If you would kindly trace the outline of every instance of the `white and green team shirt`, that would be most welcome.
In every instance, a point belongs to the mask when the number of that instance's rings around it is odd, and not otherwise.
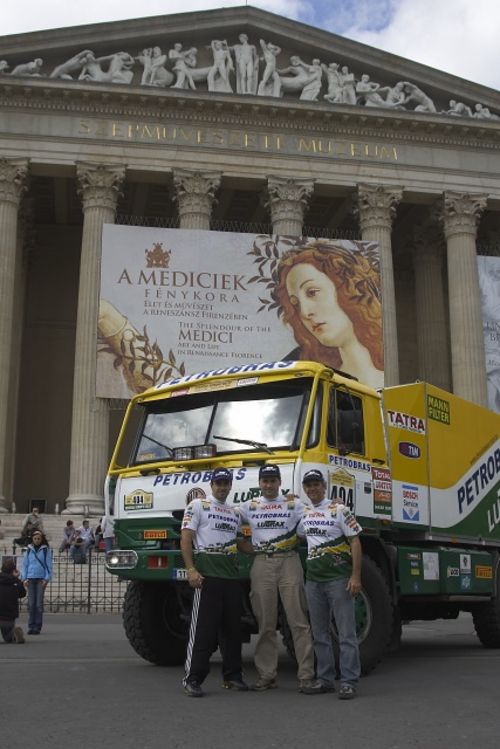
[[[253,548],[257,553],[278,553],[293,550],[297,544],[297,536],[296,529],[304,509],[303,503],[299,500],[288,500],[282,495],[270,501],[262,496],[248,501],[240,505],[239,510],[242,524],[250,527]]]
[[[359,535],[362,529],[355,517],[345,505],[333,502],[326,498],[318,505],[305,506],[302,518],[297,529],[298,535],[307,536],[308,554],[306,562],[306,578],[312,581],[323,582],[351,576],[352,570],[352,563],[351,550],[347,538]]]
[[[181,528],[194,531],[194,547],[196,551],[196,568],[203,575],[222,578],[237,578],[239,573],[236,539],[240,526],[240,520],[235,508],[218,501],[211,495],[203,499],[194,499],[185,509]]]

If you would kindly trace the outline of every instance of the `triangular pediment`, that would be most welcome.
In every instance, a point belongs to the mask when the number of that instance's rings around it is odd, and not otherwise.
[[[119,87],[135,93],[146,88],[168,96],[171,91],[193,97],[202,94],[227,97],[254,97],[264,104],[273,100],[298,101],[314,107],[338,108],[355,107],[407,115],[412,113],[448,116],[482,123],[498,121],[500,113],[500,94],[493,90],[322,30],[251,7],[239,7],[130,20],[0,37],[0,77],[3,82],[30,81],[72,87]]]

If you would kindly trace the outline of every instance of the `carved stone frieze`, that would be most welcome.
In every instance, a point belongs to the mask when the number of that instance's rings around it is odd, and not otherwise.
[[[0,158],[0,201],[4,201],[11,202],[19,206],[22,195],[26,190],[28,185],[28,160],[24,159],[16,159]]]
[[[121,194],[121,187],[125,174],[125,168],[118,166],[99,163],[89,163],[79,162],[77,166],[78,192],[81,197],[84,209],[95,207],[103,207],[115,210],[119,198]]]
[[[158,89],[195,90],[229,94],[235,93],[263,97],[299,99],[310,103],[321,102],[330,105],[342,105],[444,115],[454,118],[499,121],[500,117],[481,102],[451,100],[446,92],[442,92],[439,104],[416,82],[407,80],[373,81],[367,71],[351,69],[340,60],[328,61],[328,57],[336,54],[335,49],[322,49],[327,61],[316,58],[302,60],[293,48],[288,53],[271,40],[252,40],[247,33],[240,33],[235,44],[225,39],[212,39],[209,45],[192,38],[187,41],[162,41],[163,49],[157,38],[142,49],[116,50],[99,56],[91,49],[76,50],[72,56],[53,65],[40,57],[12,66],[8,60],[0,60],[0,77],[4,80],[15,78],[43,78],[47,80],[99,84],[117,84],[124,86],[154,87]]]
[[[456,234],[472,234],[475,238],[477,231],[477,227],[482,214],[486,207],[487,201],[487,194],[473,194],[448,191],[444,195],[442,213],[442,217],[445,235],[447,239]]]
[[[362,234],[367,230],[377,227],[380,227],[390,231],[392,227],[392,223],[395,217],[398,205],[402,198],[403,191],[402,188],[396,188],[379,185],[358,184],[358,201],[357,210]]]

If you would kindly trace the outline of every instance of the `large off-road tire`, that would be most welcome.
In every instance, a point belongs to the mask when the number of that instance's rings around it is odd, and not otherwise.
[[[472,610],[472,614],[476,633],[482,645],[487,648],[500,648],[500,569],[496,570],[496,595],[489,602],[475,606]]]
[[[126,636],[137,654],[146,660],[157,665],[170,666],[181,665],[185,659],[188,630],[187,618],[183,613],[178,591],[172,583],[154,583],[138,581],[130,581],[127,587],[123,608],[123,619]]]
[[[365,555],[363,559],[362,578],[363,591],[356,597],[355,605],[356,619],[362,673],[366,674],[373,670],[386,654],[392,641],[397,637],[400,631],[400,621],[393,607],[388,583],[381,570],[375,562]],[[295,658],[292,634],[284,612],[280,607],[279,620],[279,627],[283,640],[284,645],[291,657]],[[332,636],[336,651],[337,635],[334,619],[332,620]],[[338,652],[336,652],[336,661],[338,664]]]

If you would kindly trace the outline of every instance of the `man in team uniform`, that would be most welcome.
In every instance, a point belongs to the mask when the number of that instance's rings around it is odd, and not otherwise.
[[[351,699],[355,696],[360,673],[360,663],[354,611],[354,597],[361,591],[361,573],[362,551],[359,535],[362,529],[355,517],[347,507],[326,498],[326,484],[321,470],[312,469],[305,473],[303,479],[303,488],[312,505],[304,507],[302,519],[297,530],[298,534],[307,536],[308,556],[306,562],[306,592],[317,664],[317,676],[323,692],[334,691],[335,664],[331,635],[331,622],[334,615],[339,639],[341,684],[338,699]]]
[[[262,465],[259,471],[259,485],[262,495],[239,506],[242,523],[250,527],[252,541],[246,546],[240,542],[240,549],[255,556],[251,571],[251,603],[260,628],[254,656],[258,679],[253,689],[259,691],[275,688],[278,659],[278,648],[276,631],[278,611],[278,593],[282,603],[292,635],[298,667],[299,691],[308,694],[320,693],[314,681],[314,657],[305,597],[303,569],[296,548],[297,540],[296,529],[303,512],[303,505],[298,499],[280,494],[281,475],[278,465]]]
[[[212,474],[211,488],[212,494],[206,498],[196,498],[186,506],[181,528],[181,549],[190,586],[194,589],[194,596],[183,684],[185,693],[192,697],[204,696],[201,686],[209,671],[209,659],[219,644],[222,656],[223,688],[247,691],[248,687],[242,679],[241,646],[241,589],[239,577],[236,537],[240,526],[239,517],[233,507],[225,504],[232,485],[232,473],[224,468],[216,468]]]

